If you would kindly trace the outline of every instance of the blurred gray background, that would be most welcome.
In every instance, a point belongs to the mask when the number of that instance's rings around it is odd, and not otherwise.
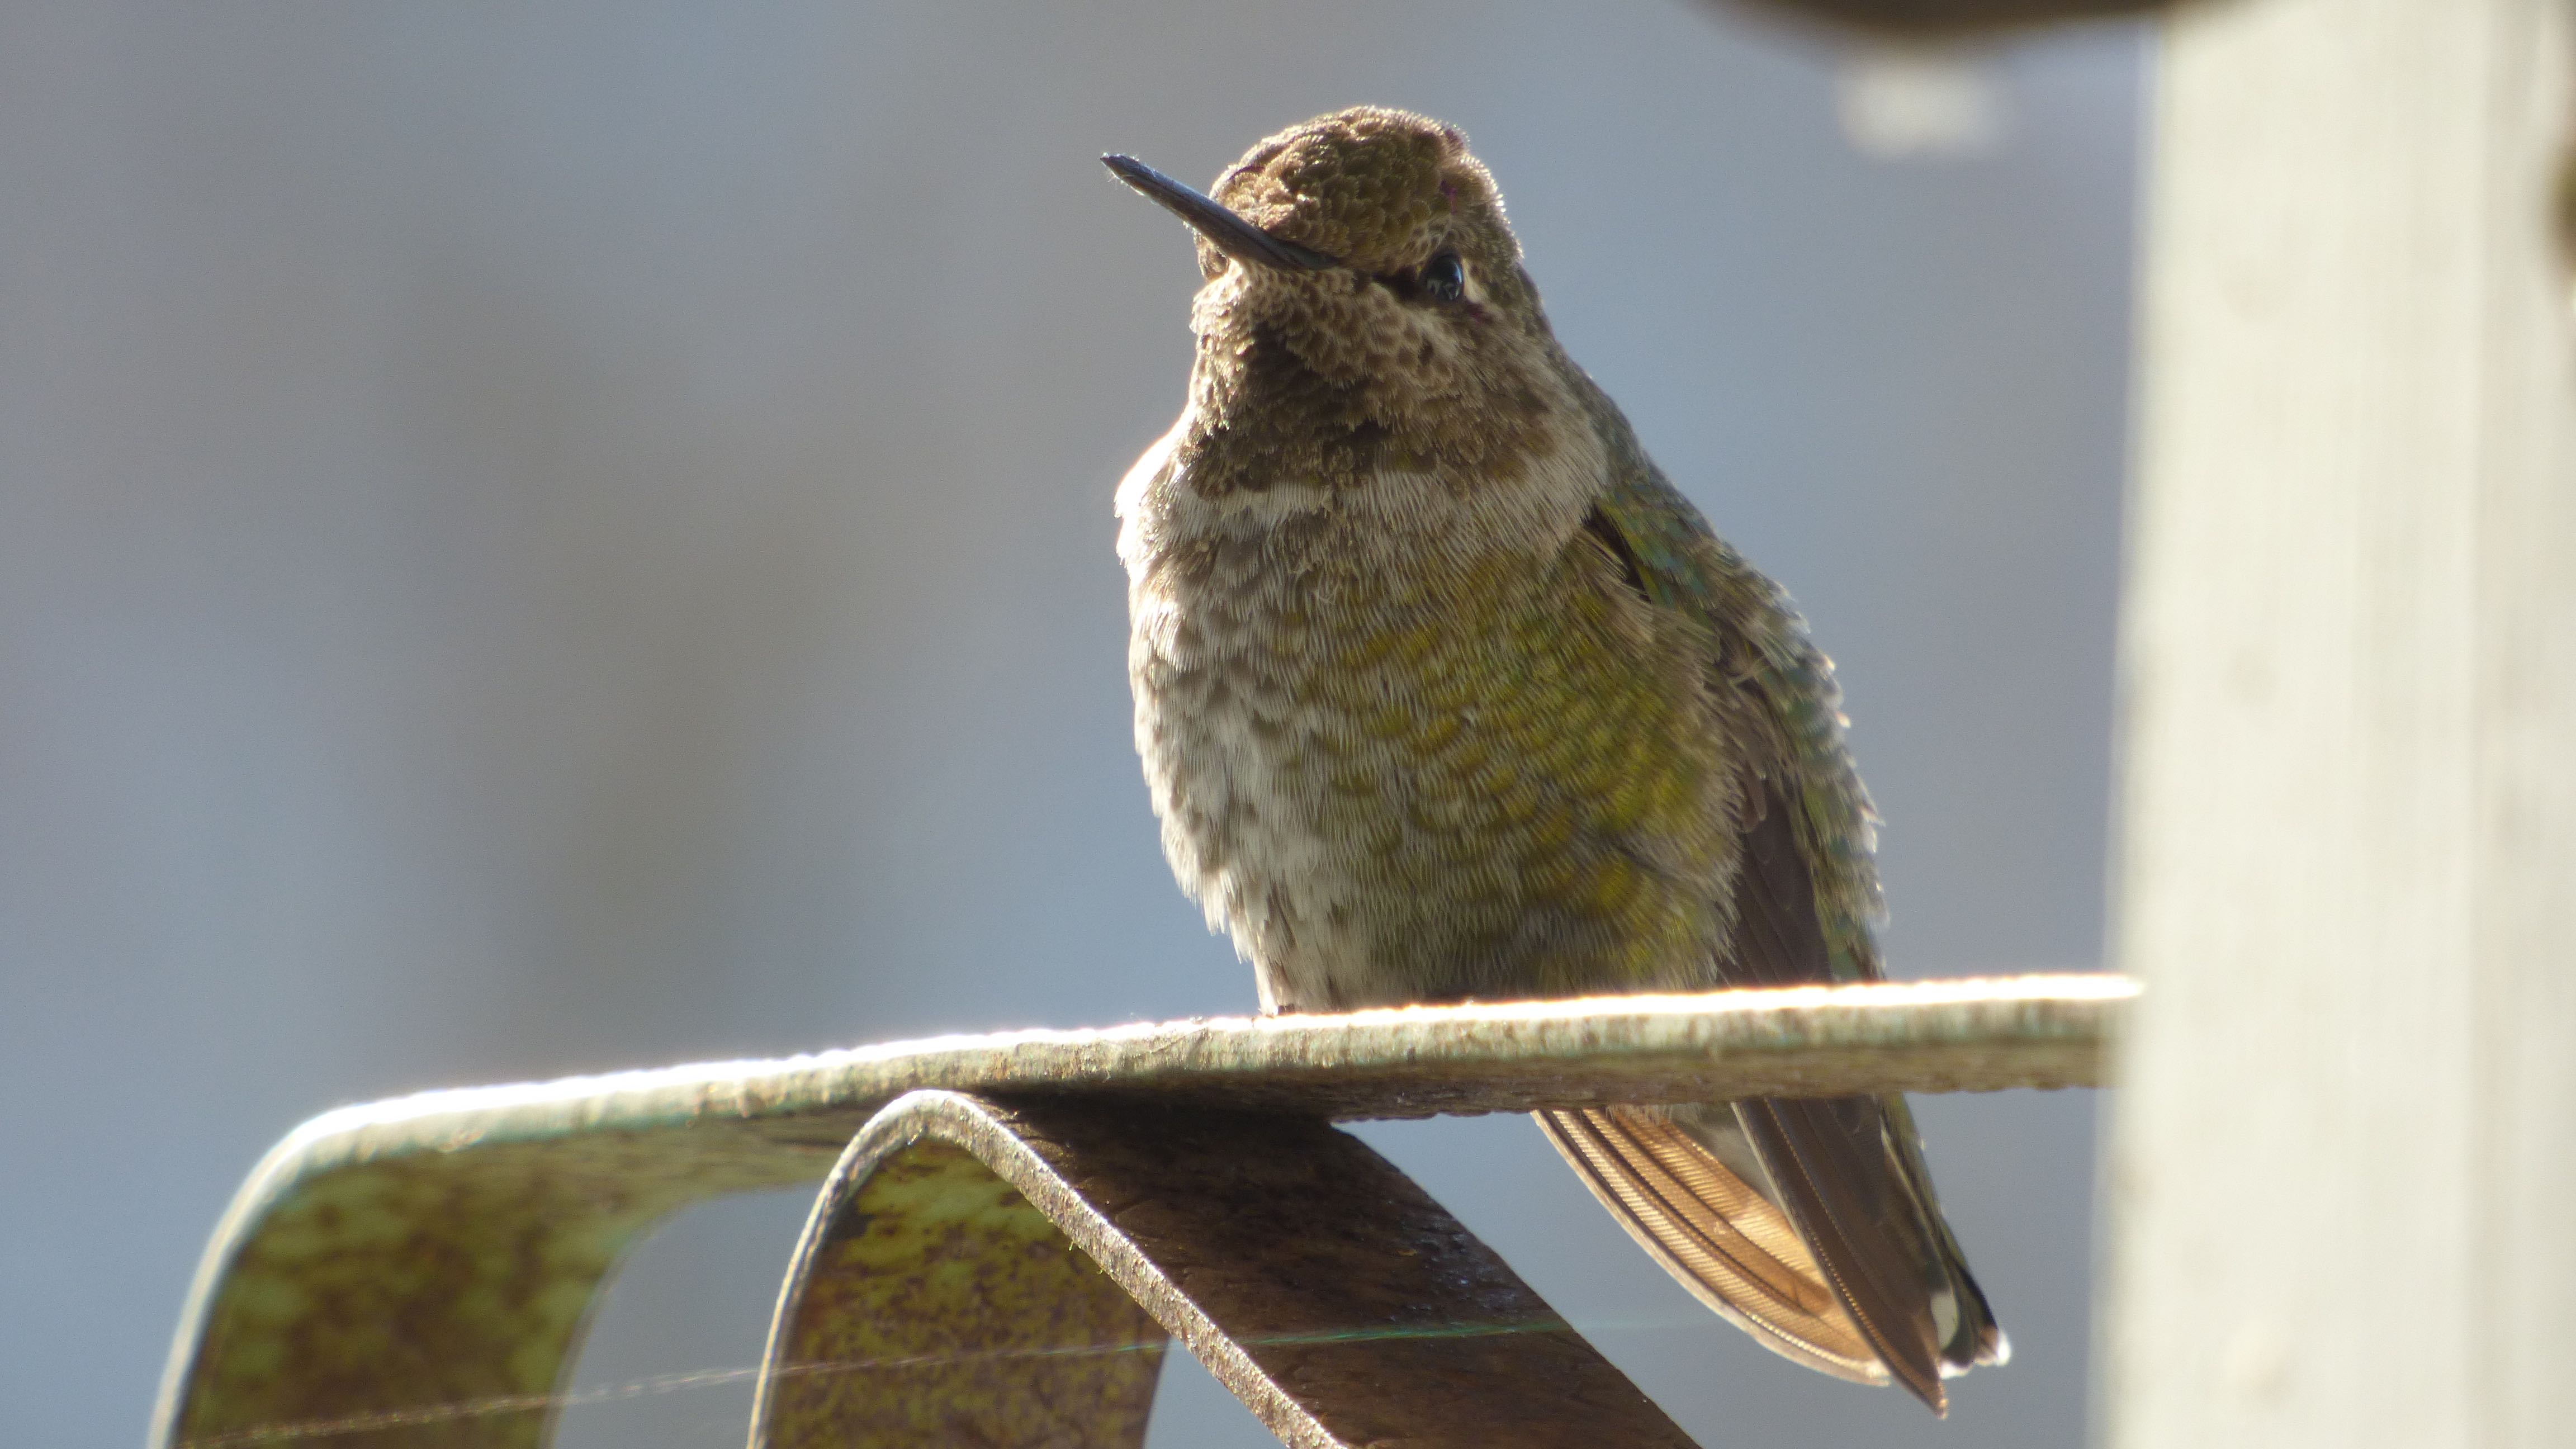
[[[1674,0],[1561,3],[677,6],[0,4],[0,1091],[0,1443],[103,1447],[137,1440],[193,1261],[227,1196],[266,1144],[316,1110],[418,1088],[979,1029],[1247,1011],[1251,980],[1168,880],[1131,750],[1110,488],[1179,407],[1194,270],[1184,229],[1107,179],[1094,156],[1118,148],[1200,181],[1271,129],[1363,99],[1461,123],[1502,181],[1559,331],[1712,519],[1795,592],[1845,672],[1859,753],[1883,809],[1894,959],[1904,975],[2091,966],[2099,952],[2140,31],[2083,29],[1982,54],[1969,124],[1908,160],[1836,49]],[[2095,1103],[2021,1093],[1923,1104],[1949,1210],[2015,1339],[2015,1363],[1958,1384],[1951,1420],[1793,1368],[1700,1310],[1620,1234],[1519,1118],[1366,1128],[1707,1443],[2067,1445],[2083,1434]],[[802,1202],[778,1196],[699,1211],[640,1254],[578,1370],[585,1386],[750,1365]],[[566,1442],[593,1448],[737,1444],[749,1388],[738,1381],[573,1409]],[[1158,1449],[1270,1442],[1184,1357],[1167,1374]]]

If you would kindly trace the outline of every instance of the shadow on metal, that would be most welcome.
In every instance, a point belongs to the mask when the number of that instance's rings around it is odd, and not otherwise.
[[[895,1360],[919,1404],[957,1403],[987,1367],[929,1368],[925,1357],[971,1338],[995,1364],[1062,1358],[1045,1373],[1012,1371],[1031,1405],[1083,1406],[1102,1420],[1072,1436],[999,1434],[984,1442],[1132,1444],[1169,1328],[1291,1442],[1515,1443],[1499,1428],[1431,1438],[1446,1427],[1579,1413],[1588,1428],[1519,1442],[1683,1442],[1650,1408],[1635,1438],[1602,1431],[1644,1402],[1421,1191],[1326,1121],[1787,1095],[2101,1085],[2107,1044],[2136,987],[2114,976],[2058,976],[1475,1005],[962,1038],[425,1095],[331,1112],[295,1130],[258,1165],[215,1230],[183,1313],[150,1440],[155,1449],[362,1444],[367,1449],[537,1449],[549,1441],[565,1375],[601,1286],[626,1250],[672,1211],[718,1196],[833,1179],[859,1215],[824,1213],[796,1280],[813,1320],[792,1318],[775,1340],[787,1365],[763,1399],[781,1449],[810,1421],[834,1424],[835,1442],[976,1443],[939,1427],[869,1440],[848,1416],[899,1428],[911,1408],[852,1406],[888,1385]],[[1016,1241],[1028,1276],[992,1278],[982,1315],[912,1326],[827,1309],[833,1294],[909,1314],[905,1293],[989,1274],[999,1245]],[[880,1199],[954,1248],[874,1232]],[[922,1270],[861,1282],[842,1271],[882,1250]]]
[[[1142,1443],[1166,1332],[1177,1337],[1285,1443],[1303,1449],[1397,1443],[1427,1449],[1608,1443],[1649,1449],[1692,1442],[1462,1225],[1375,1151],[1316,1118],[1054,1099],[995,1100],[936,1090],[904,1096],[861,1131],[827,1185],[790,1271],[755,1411],[757,1449],[993,1443],[1127,1449]]]

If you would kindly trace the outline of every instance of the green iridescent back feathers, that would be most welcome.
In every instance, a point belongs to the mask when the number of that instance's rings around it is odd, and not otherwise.
[[[1744,669],[1741,678],[1720,678],[1716,687],[1751,687],[1777,723],[1794,775],[1798,834],[1814,870],[1816,898],[1837,980],[1871,980],[1882,974],[1873,931],[1884,909],[1874,864],[1875,814],[1844,741],[1845,722],[1832,662],[1815,647],[1786,593],[1722,540],[1643,452],[1625,418],[1588,376],[1575,370],[1581,386],[1596,402],[1614,472],[1597,507],[1622,536],[1637,562],[1649,597],[1659,606],[1687,614],[1706,627],[1722,654],[1710,661],[1712,670]],[[1736,659],[1723,658],[1731,642],[1743,653]]]

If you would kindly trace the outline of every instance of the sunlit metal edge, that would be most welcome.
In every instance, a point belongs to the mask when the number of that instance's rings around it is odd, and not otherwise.
[[[1714,1099],[1776,1090],[1784,1074],[1822,1093],[2104,1086],[2103,1050],[2138,984],[2108,974],[2063,974],[1383,1009],[1344,1014],[1207,1018],[1100,1028],[944,1036],[778,1058],[709,1062],[528,1083],[432,1091],[324,1112],[279,1141],[252,1180],[400,1152],[452,1152],[484,1142],[531,1140],[583,1132],[783,1118],[819,1112],[868,1112],[912,1089],[1102,1091],[1231,1095],[1251,1085],[1314,1100],[1336,1120],[1536,1109],[1598,1101],[1548,1084],[1597,1072],[1616,1078],[1621,1101]],[[1442,1087],[1443,1106],[1418,1107],[1426,1079]]]
[[[778,1058],[709,1062],[528,1083],[432,1091],[329,1111],[297,1127],[270,1152],[260,1175],[298,1163],[308,1171],[392,1152],[455,1151],[481,1142],[874,1109],[909,1089],[1108,1091],[1223,1095],[1255,1082],[1316,1101],[1337,1120],[1537,1109],[1596,1101],[1545,1084],[1598,1071],[1616,1078],[1621,1100],[1702,1100],[1775,1090],[1784,1072],[1823,1093],[2104,1086],[2103,1049],[2138,984],[2110,974],[2062,974],[1382,1009],[1344,1014],[1206,1018],[1103,1028],[944,1036]],[[1441,1084],[1445,1104],[1427,1111],[1415,1105],[1426,1078]],[[1991,1056],[1963,1086],[1958,1055]]]

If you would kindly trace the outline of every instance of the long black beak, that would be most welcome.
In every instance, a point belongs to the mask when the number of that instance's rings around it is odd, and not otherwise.
[[[1180,218],[1222,252],[1236,259],[1288,271],[1317,271],[1338,265],[1326,255],[1268,234],[1208,196],[1128,156],[1111,153],[1100,158],[1118,178]]]

